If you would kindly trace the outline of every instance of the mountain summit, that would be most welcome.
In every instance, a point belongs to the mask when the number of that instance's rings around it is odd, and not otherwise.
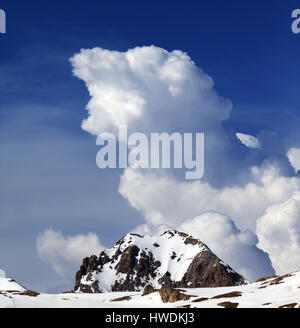
[[[184,233],[173,230],[169,230],[160,235],[143,235],[131,233],[127,234],[115,244],[112,248],[102,251],[98,257],[93,255],[84,259],[79,271],[76,274],[74,290],[80,292],[96,293],[116,291],[136,291],[156,289],[167,287],[185,288],[216,287],[235,286],[247,283],[246,279],[235,271],[221,260],[203,243],[198,239]]]

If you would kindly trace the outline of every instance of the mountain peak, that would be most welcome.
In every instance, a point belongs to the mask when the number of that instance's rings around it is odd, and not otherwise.
[[[75,282],[75,291],[87,292],[134,291],[166,287],[187,288],[232,286],[245,284],[246,280],[221,260],[201,241],[185,233],[174,230],[168,230],[159,235],[143,235],[135,233],[128,233],[115,244],[112,248],[102,251],[98,257],[94,255],[84,259],[79,271],[77,272]]]

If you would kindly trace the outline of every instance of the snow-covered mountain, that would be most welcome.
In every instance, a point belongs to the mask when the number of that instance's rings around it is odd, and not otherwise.
[[[142,235],[130,233],[126,235],[111,248],[102,252],[98,257],[94,255],[84,259],[79,271],[77,272],[75,282],[75,291],[79,291],[87,293],[98,293],[116,291],[136,291],[156,289],[164,287],[187,288],[210,287],[237,286],[247,283],[246,279],[236,272],[228,265],[224,263],[202,242],[184,233],[173,230],[169,230],[160,235]]]

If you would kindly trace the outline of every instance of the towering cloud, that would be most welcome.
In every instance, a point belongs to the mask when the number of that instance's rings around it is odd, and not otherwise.
[[[225,100],[215,92],[213,80],[199,68],[195,64],[186,53],[179,51],[170,52],[157,47],[138,47],[125,52],[111,51],[99,48],[95,48],[91,50],[82,50],[71,59],[74,75],[83,80],[87,86],[91,99],[87,106],[89,115],[82,125],[83,129],[96,135],[106,130],[125,124],[137,131],[169,131],[175,128],[191,130],[193,128],[198,130],[204,127],[214,127],[220,122],[228,118],[232,106],[229,100]]]
[[[229,117],[232,106],[231,101],[219,95],[214,88],[213,79],[194,63],[186,53],[178,50],[170,52],[154,46],[133,48],[125,52],[111,51],[100,48],[96,48],[89,50],[83,50],[71,58],[74,75],[84,81],[91,97],[87,106],[88,116],[82,123],[82,128],[92,134],[97,135],[103,132],[116,132],[119,126],[124,124],[128,126],[128,132],[142,132],[146,133],[155,132],[205,132],[205,180],[217,187],[227,184],[246,183],[250,178],[250,167],[261,162],[263,156],[255,149],[249,149],[241,143],[231,129],[225,129],[221,123]]]
[[[291,165],[296,166],[295,152],[289,152],[289,161],[286,155],[286,150],[275,132],[262,131],[255,137],[241,133],[237,134],[222,124],[229,116],[232,108],[231,102],[218,95],[214,87],[213,80],[196,65],[188,55],[178,50],[171,52],[153,46],[133,48],[125,52],[111,51],[99,48],[82,51],[71,58],[74,75],[84,81],[92,98],[87,106],[88,118],[82,122],[82,128],[92,134],[96,135],[106,131],[114,131],[120,124],[127,124],[130,132],[205,132],[205,169],[204,178],[198,181],[184,181],[176,171],[140,170],[126,169],[121,178],[119,191],[145,218],[144,230],[151,230],[158,225],[164,224],[198,234],[200,238],[208,243],[217,254],[240,270],[250,279],[274,272],[268,257],[264,250],[270,251],[272,261],[278,270],[291,267],[280,259],[274,260],[273,251],[270,246],[277,233],[268,234],[262,228],[262,222],[266,221],[271,207],[273,212],[281,211],[276,205],[288,201],[300,187],[300,181]],[[283,218],[281,228],[286,237],[290,233],[290,224],[285,224]],[[258,228],[259,245],[263,250],[257,247],[256,226],[260,217]],[[250,264],[244,263],[247,257]],[[223,240],[228,246],[225,250]]]

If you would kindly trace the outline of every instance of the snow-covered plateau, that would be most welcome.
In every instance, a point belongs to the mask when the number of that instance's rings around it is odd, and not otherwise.
[[[208,288],[191,288],[179,289],[167,288],[146,292],[124,292],[88,293],[75,292],[56,294],[40,294],[27,290],[13,280],[5,278],[0,278],[0,307],[19,308],[127,308],[170,308],[174,307],[195,308],[276,308],[280,307],[295,308],[300,308],[300,271],[281,276],[264,278],[257,282],[240,286]]]

